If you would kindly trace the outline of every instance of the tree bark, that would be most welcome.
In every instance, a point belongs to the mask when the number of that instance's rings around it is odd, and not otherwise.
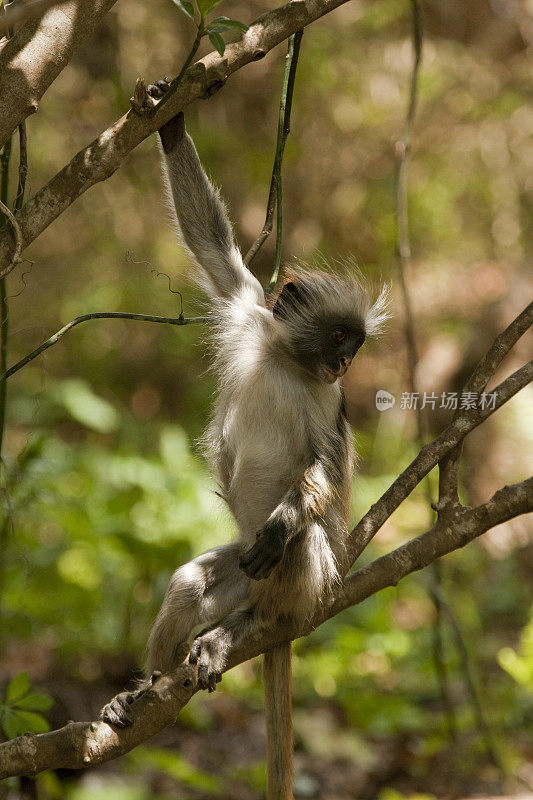
[[[18,125],[31,114],[37,112],[40,99],[69,61],[73,54],[94,31],[105,15],[114,4],[115,0],[69,0],[51,9],[39,19],[28,22],[0,48],[0,147],[6,141]]]
[[[58,730],[43,734],[27,734],[0,745],[0,779],[13,776],[32,775],[47,769],[68,768],[75,769],[104,763],[128,752],[173,722],[179,712],[199,689],[196,678],[196,670],[190,665],[184,664],[173,672],[161,677],[134,705],[134,724],[127,728],[115,729],[103,721],[71,723]],[[305,630],[298,630],[288,621],[281,621],[259,638],[255,638],[229,653],[227,669],[299,636],[306,635],[323,622],[350,606],[359,603],[384,588],[394,586],[404,577],[428,565],[438,558],[463,546],[501,522],[533,510],[533,477],[518,484],[503,487],[485,504],[459,513],[453,522],[439,523],[422,535],[347,577],[334,603],[316,616]]]
[[[132,109],[82,150],[23,207],[17,216],[25,248],[81,195],[95,184],[111,176],[135,147],[194,100],[207,97],[222,87],[229,76],[247,64],[262,57],[292,34],[345,3],[348,0],[293,0],[293,2],[260,16],[236,42],[227,45],[223,57],[214,51],[188,69],[180,86],[156,115],[135,113]],[[14,247],[12,230],[4,228],[0,234],[0,273],[9,265]],[[21,119],[32,111],[27,108],[27,79],[23,72],[17,78],[23,90],[18,112]],[[12,117],[5,130],[12,130],[16,123]],[[54,13],[61,15],[68,6],[63,6]],[[3,75],[0,84],[0,102],[3,82]]]

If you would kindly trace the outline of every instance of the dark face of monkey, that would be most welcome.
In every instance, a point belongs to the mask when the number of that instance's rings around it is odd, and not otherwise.
[[[286,325],[288,332],[288,342],[292,357],[308,372],[318,379],[331,383],[344,374],[365,340],[365,316],[364,299],[360,287],[337,276],[316,273],[311,276],[306,274],[285,283],[273,307],[274,317]]]

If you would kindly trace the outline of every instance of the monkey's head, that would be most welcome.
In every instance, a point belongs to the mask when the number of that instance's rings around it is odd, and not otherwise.
[[[367,337],[377,333],[388,316],[388,286],[383,288],[373,303],[363,277],[358,272],[341,275],[319,271],[296,270],[288,273],[272,308],[274,317],[283,324],[286,344],[292,357],[303,368],[317,379],[332,383],[344,374]]]

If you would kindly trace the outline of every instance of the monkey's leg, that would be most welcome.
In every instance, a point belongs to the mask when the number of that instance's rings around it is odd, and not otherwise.
[[[101,715],[104,720],[119,727],[125,727],[133,723],[131,705],[146,692],[163,672],[167,672],[178,666],[186,657],[191,636],[194,630],[201,626],[210,626],[227,615],[243,602],[248,593],[249,581],[238,567],[238,558],[243,546],[238,542],[215,548],[177,569],[172,577],[163,602],[149,637],[147,648],[146,672],[151,676],[134,691],[121,693],[103,708]]]

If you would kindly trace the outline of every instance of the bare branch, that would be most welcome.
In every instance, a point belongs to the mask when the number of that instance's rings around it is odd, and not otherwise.
[[[518,317],[513,320],[503,332],[498,335],[489,349],[478,364],[465,386],[464,390],[478,393],[486,388],[488,382],[511,349],[524,333],[528,331],[533,324],[533,302],[531,302]],[[458,494],[458,475],[462,446],[460,445],[449,453],[439,466],[439,494],[438,509],[440,517],[450,513],[459,505]],[[454,416],[456,419],[458,411]]]
[[[4,34],[16,26],[22,24],[31,19],[39,19],[53,6],[61,5],[68,0],[28,0],[30,1],[15,5],[10,2],[9,7],[5,7],[5,11],[0,17],[0,34]]]
[[[238,41],[227,45],[224,56],[212,52],[188,69],[176,91],[165,105],[154,116],[137,114],[131,111],[117,121],[85,148],[25,205],[17,216],[22,232],[25,248],[86,190],[109,177],[122,163],[135,147],[193,101],[210,95],[214,88],[219,88],[231,74],[251,62],[261,58],[274,47],[302,28],[344,4],[348,0],[294,0],[286,5],[264,14],[256,20]],[[11,233],[3,230],[0,234],[0,271],[8,264],[13,247]],[[4,121],[2,106],[2,88],[4,77],[1,72],[0,58],[0,120]],[[43,25],[51,13],[65,13],[65,5],[61,11],[51,12],[44,18]]]
[[[67,333],[80,323],[96,319],[124,319],[181,326],[200,323],[207,322],[208,318],[201,317],[191,318],[186,318],[182,316],[175,318],[157,316],[144,314],[123,312],[93,312],[78,317],[68,323],[46,340],[37,348],[0,375],[0,383],[6,380],[25,366],[37,357],[43,352],[55,344]]]
[[[533,476],[520,483],[504,487],[494,494],[488,502],[472,509],[464,509],[456,515],[455,519],[444,522],[438,522],[427,532],[346,577],[344,584],[345,595],[334,604],[332,611],[336,613],[350,606],[358,603],[380,590],[395,585],[404,577],[429,565],[436,559],[464,546],[493,527],[519,515],[533,511]]]
[[[495,398],[494,406],[463,411],[438,437],[424,447],[410,464],[392,484],[355,527],[350,534],[349,551],[350,563],[355,561],[388,518],[428,473],[474,429],[504,404],[521,389],[533,380],[533,361],[530,361],[498,385],[493,391]]]
[[[300,47],[303,34],[303,29],[296,34],[290,37],[285,67],[279,111],[276,149],[267,204],[266,218],[261,232],[247,253],[244,262],[249,265],[272,231],[274,212],[278,206],[275,266],[269,287],[269,291],[273,289],[277,279],[281,257],[281,167],[285,146],[290,130],[290,121],[295,79]]]
[[[134,705],[134,725],[118,731],[102,721],[71,723],[58,730],[43,734],[28,734],[0,745],[0,779],[12,776],[33,775],[45,769],[64,768],[76,769],[109,761],[129,751],[172,723],[179,712],[198,689],[194,667],[185,664],[161,678]],[[428,565],[437,558],[463,546],[495,525],[533,510],[533,477],[520,483],[502,488],[486,503],[476,508],[462,511],[453,522],[436,524],[431,530],[347,577],[335,602],[316,616],[305,630],[297,630],[287,621],[282,621],[260,637],[251,640],[229,654],[227,670],[286,641],[308,633],[327,619],[352,605],[359,603],[384,588],[395,585],[404,577]]]
[[[69,0],[51,9],[39,20],[32,20],[22,27],[0,50],[0,145],[6,141],[17,126],[28,116],[37,111],[40,99],[71,58],[73,54],[90,35],[116,0]],[[5,262],[1,262],[0,269],[6,266]]]

